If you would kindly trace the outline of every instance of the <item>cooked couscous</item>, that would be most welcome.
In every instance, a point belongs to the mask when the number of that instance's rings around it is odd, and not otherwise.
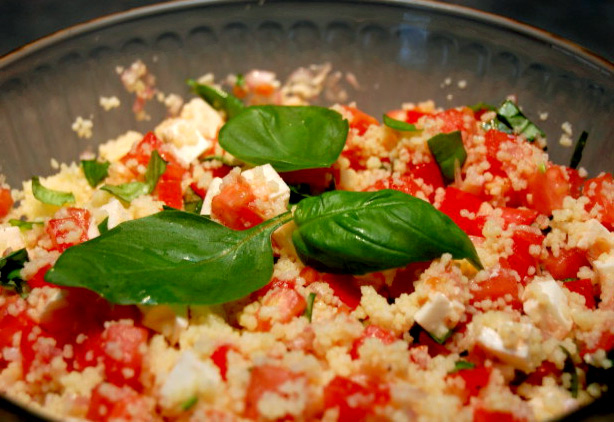
[[[613,364],[609,357],[614,342],[614,182],[607,172],[590,178],[585,171],[549,162],[543,134],[509,99],[499,105],[440,109],[430,101],[388,111],[382,124],[353,105],[337,104],[327,109],[304,104],[320,92],[332,69],[323,65],[297,71],[294,80],[282,85],[271,72],[256,71],[228,78],[233,96],[216,87],[192,82],[193,89],[205,99],[193,98],[148,133],[129,132],[100,146],[96,157],[86,157],[79,163],[61,164],[57,174],[24,182],[22,189],[12,189],[0,178],[0,370],[0,392],[22,403],[64,420],[121,421],[323,421],[332,422],[391,421],[541,421],[561,416],[599,397],[604,389],[602,372]],[[148,119],[144,103],[155,96],[154,79],[142,63],[120,70],[123,83],[138,96],[134,108],[138,118]],[[182,105],[182,99],[169,96],[168,104]],[[107,99],[101,105],[109,109],[120,105]]]

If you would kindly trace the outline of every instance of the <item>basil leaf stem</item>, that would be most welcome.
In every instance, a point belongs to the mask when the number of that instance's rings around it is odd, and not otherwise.
[[[194,80],[190,79],[187,82],[194,92],[198,95],[215,109],[224,111],[228,119],[231,119],[241,112],[245,107],[241,100],[226,92],[213,86],[202,84],[200,84]]]
[[[100,162],[96,160],[82,160],[81,165],[86,179],[91,187],[95,187],[105,179],[108,175],[109,162]]]
[[[32,177],[32,191],[35,198],[41,202],[47,204],[59,206],[75,202],[75,196],[70,192],[65,192],[48,189],[41,184],[39,177],[35,176],[36,177]]]
[[[122,304],[220,304],[239,299],[261,288],[270,281],[273,271],[273,253],[270,236],[280,226],[292,219],[291,213],[285,213],[244,231],[235,231],[201,216],[177,210],[166,210],[144,218],[125,222],[98,237],[68,249],[61,255],[52,269],[47,272],[45,279],[51,283],[64,286],[83,287],[95,291],[111,302]]]
[[[349,128],[348,122],[337,112],[328,108],[313,106],[283,106],[266,105],[249,107],[228,121],[221,129],[218,136],[220,146],[234,156],[245,162],[257,165],[270,164],[279,172],[316,168],[329,167],[337,160],[345,144]]]
[[[435,259],[448,252],[456,259],[466,258],[477,268],[483,268],[470,238],[450,219],[427,202],[396,190],[383,190],[375,192],[360,192],[338,191],[327,192],[319,196],[302,200],[297,206],[294,216],[297,227],[292,236],[293,242],[299,256],[305,264],[325,272],[358,274],[405,266],[410,263]]]
[[[118,185],[105,185],[100,188],[110,193],[122,200],[129,202],[143,195],[152,193],[154,190],[160,177],[166,169],[166,163],[161,157],[157,151],[153,151],[145,175],[145,182],[131,182]]]
[[[312,292],[310,292],[307,298],[307,305],[305,311],[305,315],[309,322],[313,321],[312,320],[313,307],[316,296],[316,293]]]
[[[510,100],[506,100],[497,110],[497,117],[514,131],[514,133],[524,135],[528,141],[534,141],[538,136],[542,137],[546,136],[544,132],[527,118],[520,110],[516,104]]]
[[[394,119],[385,114],[383,116],[383,121],[385,125],[393,129],[400,131],[416,131],[418,130],[415,125],[402,121]]]
[[[580,136],[575,146],[573,154],[571,158],[570,165],[569,167],[575,169],[577,168],[582,158],[583,151],[585,147],[588,137],[588,133],[585,131],[583,131]]]
[[[462,136],[460,131],[454,131],[456,132],[438,134],[430,138],[427,142],[428,146],[436,161],[441,171],[447,182],[450,182],[454,180],[455,167],[461,168],[467,158],[467,154],[463,144]]]

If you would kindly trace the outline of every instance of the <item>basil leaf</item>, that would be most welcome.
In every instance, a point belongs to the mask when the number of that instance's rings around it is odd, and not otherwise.
[[[578,394],[579,387],[579,383],[578,372],[573,360],[571,353],[564,347],[560,346],[566,356],[566,362],[565,360],[563,371],[569,373],[571,376],[570,391],[573,398],[577,398]]]
[[[483,130],[487,131],[492,129],[500,131],[505,133],[512,134],[513,130],[505,124],[496,117],[489,121],[490,122],[485,122],[481,124]]]
[[[437,343],[441,345],[442,345],[452,336],[454,332],[453,330],[449,330],[443,337],[438,337],[425,330],[430,337]]]
[[[105,217],[105,219],[97,226],[100,234],[104,234],[109,231],[108,224],[109,217]]]
[[[294,216],[297,228],[291,237],[300,258],[305,264],[325,272],[358,274],[405,266],[410,263],[435,259],[448,252],[458,259],[466,258],[477,268],[483,268],[474,247],[467,235],[449,218],[427,202],[396,190],[383,190],[375,192],[360,192],[338,191],[327,192],[318,197],[304,199],[297,206]]]
[[[289,203],[288,207],[295,205],[305,198],[314,197],[311,193],[311,186],[305,182],[300,184],[292,185],[288,185],[290,192],[290,196]]]
[[[86,179],[91,187],[95,187],[105,179],[108,175],[109,162],[100,162],[96,160],[82,160],[81,165]]]
[[[226,158],[226,157],[215,155],[210,155],[212,156],[207,156],[200,159],[201,162],[212,161],[218,161],[222,164],[231,167],[233,167],[233,163]]]
[[[30,230],[32,229],[34,225],[44,225],[44,223],[42,222],[33,222],[25,221],[17,219],[9,219],[8,223],[12,226],[17,227],[18,227],[22,230]]]
[[[191,187],[188,187],[184,195],[184,207],[185,211],[190,213],[199,214],[203,204],[203,199],[195,193]]]
[[[416,131],[418,130],[415,125],[402,121],[394,119],[385,114],[383,116],[383,121],[385,125],[393,129],[400,131]]]
[[[27,292],[28,288],[27,282],[21,279],[20,272],[24,265],[29,259],[26,249],[20,249],[4,257],[0,258],[0,283],[2,287],[11,289],[22,295]]]
[[[183,403],[181,404],[181,408],[183,411],[187,411],[191,409],[198,401],[198,397],[196,396],[192,396]]]
[[[95,291],[114,304],[219,304],[242,298],[269,283],[273,270],[273,254],[270,237],[274,230],[292,218],[289,212],[244,231],[234,231],[201,216],[177,210],[166,210],[144,218],[125,222],[100,236],[66,250],[44,278],[51,283],[64,286],[82,287]]]
[[[145,176],[145,182],[131,182],[118,185],[105,185],[100,188],[110,193],[122,200],[129,202],[143,195],[152,193],[154,190],[160,177],[166,169],[166,163],[161,157],[157,151],[153,151],[149,161]]]
[[[539,136],[544,137],[545,133],[525,116],[520,110],[516,104],[510,100],[506,100],[497,110],[497,115],[500,120],[508,126],[513,129],[514,133],[524,135],[528,141],[532,141]]]
[[[47,188],[42,185],[39,178],[40,177],[32,177],[32,190],[34,197],[38,200],[43,203],[48,204],[59,206],[75,202],[75,198],[73,194],[69,192],[65,192],[53,190]]]
[[[435,159],[441,171],[447,182],[453,181],[455,168],[458,162],[458,167],[461,168],[467,158],[467,154],[463,144],[462,136],[460,130],[455,132],[438,134],[434,136],[427,141],[429,148]]]
[[[240,113],[245,107],[241,100],[226,92],[210,85],[200,84],[194,80],[188,80],[187,82],[194,92],[198,95],[215,109],[225,111],[227,118],[230,119]]]
[[[307,301],[307,303],[305,311],[305,315],[309,322],[313,321],[312,320],[313,307],[316,296],[316,293],[311,292],[308,296]]]
[[[491,111],[495,111],[496,107],[492,105],[482,102],[478,102],[478,103],[474,105],[469,107],[473,112],[477,112],[482,110]]]
[[[279,172],[331,166],[337,159],[344,147],[348,132],[348,122],[337,112],[326,108],[314,106],[280,106],[267,105],[249,107],[226,123],[219,132],[219,144],[227,151],[243,161],[258,165],[269,163]]]
[[[575,169],[577,168],[582,158],[583,151],[585,147],[588,137],[588,133],[585,131],[583,131],[575,146],[573,154],[571,158],[570,165],[569,167]]]
[[[453,370],[449,373],[455,373],[461,370],[471,369],[475,368],[476,365],[470,362],[461,360],[456,362],[455,361],[455,366]]]

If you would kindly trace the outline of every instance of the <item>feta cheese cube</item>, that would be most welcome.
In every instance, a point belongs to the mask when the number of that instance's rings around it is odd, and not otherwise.
[[[180,147],[173,146],[172,149],[176,157],[177,157],[186,165],[197,159],[202,153],[211,148],[213,144],[212,142],[204,138],[200,133],[196,131],[196,139],[197,139],[195,144],[184,145]]]
[[[255,196],[260,199],[267,202],[271,206],[266,210],[262,210],[268,218],[278,215],[286,211],[289,202],[290,194],[290,189],[277,172],[273,168],[270,164],[265,164],[242,172],[241,175],[250,185]]]
[[[571,317],[571,312],[567,298],[561,286],[554,280],[550,278],[536,278],[526,287],[522,298],[524,303],[523,306],[524,312],[530,317],[534,324],[549,334],[559,339],[564,338],[571,329],[573,325],[573,321]]]
[[[180,356],[178,360],[164,382],[160,390],[161,402],[162,406],[166,408],[175,408],[195,397],[207,399],[216,393],[221,383],[221,377],[218,369],[210,361],[201,361],[192,350],[186,350]]]
[[[416,322],[433,336],[439,339],[445,338],[449,331],[455,326],[458,321],[458,317],[465,308],[459,301],[450,301],[443,293],[437,292],[417,311],[414,317]]]
[[[200,213],[202,215],[211,215],[211,205],[213,197],[219,194],[221,190],[222,178],[216,177],[211,181],[203,202]]]
[[[188,317],[188,307],[179,305],[175,306],[163,305],[157,305],[153,306],[139,306],[143,317],[142,322],[144,326],[163,335],[171,344],[175,344],[179,339],[180,335],[187,329],[189,324]]]
[[[100,209],[107,213],[108,218],[107,225],[109,230],[115,227],[119,224],[126,221],[131,219],[129,214],[120,201],[115,198],[111,198],[107,204],[101,206]]]
[[[9,248],[14,251],[24,248],[25,244],[21,231],[18,227],[8,226],[0,226],[0,257]]]
[[[529,348],[526,342],[518,341],[514,346],[506,346],[501,336],[492,328],[483,326],[477,338],[477,342],[485,349],[503,361],[519,369],[527,371],[531,370]]]

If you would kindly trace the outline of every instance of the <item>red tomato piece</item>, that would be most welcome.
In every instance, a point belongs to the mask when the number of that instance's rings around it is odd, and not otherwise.
[[[308,184],[311,188],[313,192],[322,192],[328,188],[333,180],[333,171],[331,167],[325,168],[318,168],[299,170],[280,173],[280,175],[285,182],[290,185],[303,184]]]
[[[418,346],[422,345],[427,347],[429,355],[433,357],[439,355],[448,355],[450,352],[444,345],[440,344],[433,339],[426,331],[422,330],[419,334],[418,339]]]
[[[409,174],[411,174],[414,179],[422,179],[425,184],[432,186],[434,190],[441,187],[441,188],[445,187],[441,171],[434,159],[432,161],[415,165],[409,170]]]
[[[567,167],[564,167],[565,170],[568,176],[570,187],[570,195],[574,198],[579,198],[582,193],[584,182],[584,178],[581,177],[578,170]]]
[[[251,419],[257,419],[259,415],[258,407],[258,403],[263,394],[267,392],[275,392],[279,393],[279,388],[285,383],[296,379],[300,376],[283,367],[271,365],[262,365],[251,368],[250,379],[247,387],[245,399],[245,407],[244,416]]]
[[[141,141],[133,145],[130,151],[125,156],[121,158],[121,162],[122,162],[132,169],[139,165],[147,166],[150,158],[154,150],[159,152],[159,151],[163,144],[161,140],[155,136],[154,132],[148,132]]]
[[[584,185],[583,194],[588,197],[590,201],[587,205],[587,209],[590,210],[596,206],[600,206],[600,221],[610,230],[614,230],[614,181],[611,173],[603,173],[595,178],[587,180]]]
[[[281,323],[286,323],[295,317],[301,315],[304,311],[306,307],[306,299],[293,289],[291,288],[278,288],[269,291],[263,299],[263,306],[272,307],[276,309],[274,320]],[[266,331],[270,329],[271,325],[271,320],[267,319],[265,320],[258,317],[259,329]]]
[[[219,368],[221,376],[224,381],[228,380],[227,379],[228,362],[227,359],[228,352],[232,350],[235,351],[236,349],[233,345],[229,344],[222,344],[215,349],[211,355],[212,362]]]
[[[505,259],[502,259],[502,266],[515,270],[524,282],[529,275],[530,268],[532,267],[537,271],[538,263],[538,259],[529,253],[532,245],[541,245],[545,236],[528,230],[516,230],[512,236],[513,244],[512,249],[513,253]]]
[[[177,209],[182,209],[183,205],[183,196],[181,180],[164,178],[166,177],[161,177],[156,186],[156,188],[154,193],[160,201],[164,202],[168,206]]]
[[[412,124],[416,123],[422,116],[430,114],[418,110],[412,109],[414,110],[393,110],[386,113],[388,116],[396,120],[403,121]]]
[[[501,207],[502,213],[501,215],[504,222],[504,230],[511,225],[531,225],[536,219],[538,215],[537,211],[529,209],[517,208]]]
[[[52,284],[45,281],[44,277],[47,272],[52,266],[49,264],[42,267],[27,281],[31,289],[35,288],[48,286],[49,287],[57,287]]]
[[[34,324],[25,311],[25,306],[17,312],[16,311],[22,307],[16,305],[19,303],[24,304],[22,299],[16,295],[7,297],[4,303],[0,308],[0,351],[7,347],[19,346],[19,343],[16,343],[18,333],[22,333],[22,338],[25,332],[30,332]],[[4,358],[2,354],[0,354],[0,360],[3,364],[2,367],[4,367]],[[8,311],[10,307],[11,312]]]
[[[532,385],[541,386],[544,378],[552,375],[556,377],[560,376],[562,371],[558,369],[554,363],[544,360],[536,370],[530,373],[525,382]]]
[[[580,280],[568,281],[563,284],[564,287],[573,292],[577,293],[581,295],[585,298],[585,305],[591,309],[595,309],[596,305],[593,285],[590,279],[578,279]]]
[[[398,269],[392,283],[388,288],[389,297],[395,298],[399,297],[402,293],[412,294],[415,291],[414,282],[418,280],[421,273],[425,271],[430,266],[431,260],[426,262],[418,262],[410,264],[404,268]]]
[[[506,173],[503,169],[503,163],[496,157],[503,143],[516,141],[514,136],[497,130],[491,129],[485,133],[485,144],[487,151],[487,159],[490,165],[489,171],[495,176],[506,176]]]
[[[351,129],[356,129],[359,135],[363,135],[366,131],[371,125],[379,125],[379,122],[373,117],[367,114],[356,108],[348,106],[343,106],[344,109],[351,115],[349,123]]]
[[[444,198],[440,206],[439,210],[449,217],[464,231],[469,235],[478,236],[482,236],[483,221],[478,218],[470,218],[463,214],[466,212],[476,215],[476,216],[483,202],[482,199],[477,196],[454,187],[450,186],[446,188]]]
[[[14,202],[11,195],[10,189],[6,188],[0,188],[0,219],[4,217],[8,214],[12,207]]]
[[[562,208],[564,197],[570,195],[571,186],[566,177],[566,173],[564,167],[550,164],[544,173],[539,169],[529,177],[527,193],[531,195],[531,199],[527,201],[529,207],[536,210],[545,215],[551,215],[553,210]]]
[[[520,422],[525,420],[523,419],[519,419],[515,418],[513,414],[508,412],[492,410],[481,408],[477,408],[474,412],[473,422]]]
[[[331,288],[336,296],[346,305],[353,311],[360,304],[361,294],[360,290],[354,282],[354,278],[350,275],[336,274],[327,274],[322,275],[322,281],[327,283]]]
[[[519,283],[511,270],[504,268],[497,268],[491,273],[489,278],[478,284],[474,285],[471,290],[473,296],[470,303],[480,302],[488,299],[494,301],[504,297],[509,294],[512,299],[510,303],[514,309],[522,309],[522,303],[519,297]]]
[[[350,351],[350,355],[353,359],[357,359],[359,356],[359,349],[364,343],[367,338],[376,338],[380,340],[383,344],[390,344],[396,340],[395,335],[389,331],[382,328],[374,324],[371,324],[365,328],[361,337],[355,340]]]
[[[49,220],[46,227],[46,231],[50,238],[53,245],[52,250],[56,250],[62,252],[70,247],[88,240],[88,231],[91,217],[89,211],[85,209],[75,208],[70,208],[62,209],[56,213],[56,217]]]
[[[448,376],[451,378],[459,378],[464,379],[465,387],[462,393],[465,404],[470,398],[478,396],[481,390],[488,385],[492,369],[488,367],[481,366],[477,366],[469,369],[462,369]]]
[[[338,422],[363,422],[373,411],[373,407],[379,405],[385,405],[390,399],[389,391],[386,386],[376,383],[372,385],[365,386],[342,376],[335,376],[324,388],[324,405],[325,409],[339,408]]]
[[[251,189],[251,186],[240,177],[236,183],[229,184],[224,187],[219,194],[213,197],[211,205],[211,215],[216,219],[229,228],[236,230],[245,230],[263,222],[263,218],[258,214],[256,209],[252,204],[256,198]]]
[[[122,323],[113,323],[104,330],[101,336],[100,349],[98,352],[102,357],[105,367],[105,373],[107,381],[119,386],[127,385],[133,388],[138,389],[141,385],[139,380],[142,364],[142,346],[146,344],[148,339],[148,331],[144,328]]]
[[[421,187],[415,182],[413,177],[409,175],[404,175],[397,178],[391,176],[387,178],[378,180],[373,186],[372,189],[376,190],[391,189],[400,191],[408,194],[414,196],[421,191]]]
[[[153,420],[153,405],[135,391],[128,387],[121,388],[109,383],[101,383],[93,389],[88,410],[86,417],[95,422],[112,422],[116,421],[131,422],[145,422]]]
[[[569,249],[560,249],[557,258],[551,252],[544,261],[545,268],[552,276],[555,280],[563,280],[576,277],[579,270],[582,266],[591,266],[586,256],[586,252],[578,248],[571,248]]]
[[[434,117],[443,121],[441,128],[441,133],[447,133],[456,131],[460,131],[464,133],[472,132],[475,122],[475,118],[472,110],[466,107],[459,110],[455,109],[446,110],[435,114]]]

